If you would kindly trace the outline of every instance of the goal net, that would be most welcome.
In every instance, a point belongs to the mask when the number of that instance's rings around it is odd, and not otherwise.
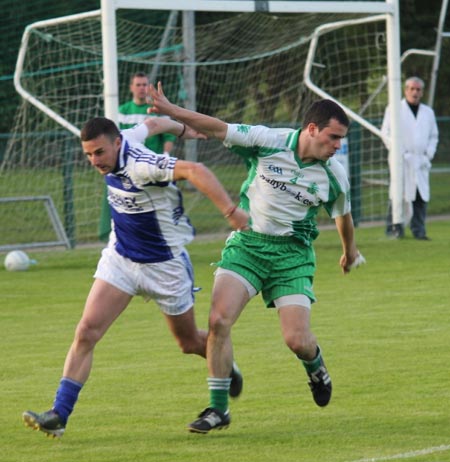
[[[168,98],[185,106],[189,91],[186,75],[195,71],[196,110],[233,122],[299,127],[306,108],[319,96],[316,87],[345,106],[367,123],[352,122],[346,147],[341,154],[351,177],[354,216],[357,223],[384,218],[388,195],[387,153],[376,131],[380,125],[387,99],[386,21],[383,15],[361,22],[365,14],[305,13],[274,14],[266,12],[228,13],[217,17],[196,12],[195,43],[195,59],[187,62],[180,15],[175,22],[155,26],[127,19],[119,9],[116,20],[119,97],[120,104],[130,99],[128,86],[130,75],[137,71],[145,71],[154,81],[161,80]],[[16,77],[26,95],[17,113],[12,130],[13,134],[0,165],[0,197],[51,196],[70,242],[81,243],[97,241],[103,194],[103,179],[88,164],[82,153],[78,137],[79,130],[88,119],[104,114],[104,88],[101,15],[97,12],[34,24],[27,28],[20,72]],[[246,171],[239,158],[231,154],[216,140],[196,142],[195,152],[197,159],[212,169],[236,200]],[[224,233],[228,225],[211,204],[199,193],[181,184],[185,194],[185,208],[199,233]],[[16,213],[20,229],[9,233],[0,232],[0,245],[12,245],[20,232],[22,242],[35,242],[34,232],[49,218],[44,213],[30,212],[18,205]],[[178,142],[175,153],[179,157],[185,157],[185,144]],[[333,27],[323,29],[323,24],[334,23]],[[319,217],[323,223],[329,219],[324,215]],[[308,62],[310,72],[304,74]]]

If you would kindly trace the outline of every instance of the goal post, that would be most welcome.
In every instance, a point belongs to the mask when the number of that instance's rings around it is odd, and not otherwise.
[[[240,1],[198,0],[189,4],[182,0],[167,0],[163,2],[156,0],[101,0],[105,86],[105,116],[117,121],[118,115],[118,94],[117,47],[115,14],[118,9],[138,9],[161,10],[240,12],[252,12],[261,11],[275,13],[349,13],[384,14],[386,22],[387,46],[387,71],[388,101],[391,117],[390,160],[389,164],[392,200],[392,211],[393,223],[402,223],[404,215],[403,206],[403,157],[401,153],[400,112],[401,88],[399,4],[398,0],[374,1],[331,1],[327,2],[313,1]],[[361,118],[343,104],[343,108],[351,118],[364,125],[378,136],[382,137],[380,130]],[[312,89],[321,96],[332,97],[315,86],[311,85]]]
[[[78,14],[47,20],[39,21],[27,26],[24,32],[18,54],[14,76],[14,85],[16,90],[22,98],[35,106],[41,111],[46,114],[58,124],[76,136],[80,137],[80,129],[72,124],[33,95],[22,86],[21,79],[23,75],[24,67],[24,63],[28,49],[28,42],[32,32],[50,26],[54,26],[60,24],[66,24],[72,21],[79,21],[85,18],[94,18],[100,16],[100,10],[96,10],[90,12]],[[112,84],[108,82],[108,87]]]
[[[15,85],[22,98],[11,131],[11,136],[0,164],[0,197],[51,196],[70,241],[79,244],[98,240],[104,181],[90,166],[81,150],[79,132],[85,122],[92,117],[105,116],[117,121],[118,105],[130,99],[129,76],[139,71],[163,82],[167,96],[177,104],[233,122],[297,128],[307,108],[318,97],[328,97],[337,101],[351,118],[347,157],[351,182],[359,184],[353,189],[355,218],[360,222],[379,220],[386,215],[389,181],[387,153],[378,130],[386,104],[399,105],[401,88],[397,4],[389,2],[214,1],[142,0],[138,1],[115,0],[103,2],[100,10],[37,22],[26,27],[16,66]],[[193,146],[181,140],[176,140],[174,155],[191,161],[195,156],[215,173],[234,199],[238,200],[240,187],[245,178],[245,169],[240,158],[232,155],[218,140],[204,140]],[[225,233],[230,230],[220,215],[202,194],[180,182],[185,198],[184,206],[199,234]],[[391,164],[391,177],[401,189],[401,164]],[[329,223],[329,216],[318,214],[319,223]],[[41,215],[31,215],[33,220],[44,220]],[[210,16],[204,12],[227,13]],[[394,152],[397,137],[391,139]]]

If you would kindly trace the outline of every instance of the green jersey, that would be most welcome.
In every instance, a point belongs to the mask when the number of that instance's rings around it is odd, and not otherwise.
[[[148,114],[147,111],[150,105],[146,104],[138,105],[133,101],[129,101],[119,107],[119,127],[121,130],[131,128],[144,122],[147,117],[158,116],[157,114]],[[173,134],[158,134],[147,138],[144,143],[146,147],[156,153],[160,154],[164,153],[164,145],[166,141],[175,142],[176,138]]]
[[[326,161],[316,161],[308,163],[302,163],[297,154],[297,149],[300,130],[288,129],[276,129],[260,126],[229,124],[224,144],[234,152],[243,157],[249,169],[247,178],[241,187],[240,206],[249,213],[251,229],[258,233],[274,236],[293,236],[307,246],[319,235],[315,218],[322,205],[332,218],[350,213],[350,186],[344,167],[333,157]]]

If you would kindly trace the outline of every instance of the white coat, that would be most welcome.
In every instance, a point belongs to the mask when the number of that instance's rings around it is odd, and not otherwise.
[[[416,117],[413,113],[405,99],[402,99],[400,109],[401,145],[404,161],[404,200],[407,202],[414,201],[416,196],[416,189],[420,192],[422,199],[427,203],[430,199],[430,194],[429,175],[431,167],[431,162],[435,154],[438,142],[438,129],[434,112],[430,107],[420,102]],[[390,119],[389,108],[386,108],[381,130],[388,140],[390,137]]]

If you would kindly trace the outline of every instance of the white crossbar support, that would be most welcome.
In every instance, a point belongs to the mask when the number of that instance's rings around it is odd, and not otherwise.
[[[433,107],[437,82],[438,73],[440,61],[442,43],[442,39],[450,37],[449,33],[444,32],[446,16],[447,16],[448,0],[443,0],[441,7],[440,15],[439,20],[437,31],[437,37],[436,41],[434,58],[433,63],[431,80],[429,88],[428,105]]]
[[[341,21],[326,24],[315,29],[310,45],[304,69],[304,77],[305,85],[320,97],[333,100],[341,106],[350,118],[351,118],[382,139],[383,137],[381,130],[340,102],[336,100],[329,94],[313,83],[311,79],[311,73],[314,62],[315,53],[320,36],[321,36],[333,30],[347,26],[379,21],[386,20],[387,16],[385,15],[378,15],[365,18]]]
[[[100,17],[101,10],[96,10],[90,12],[72,15],[36,22],[27,26],[23,35],[18,55],[14,76],[14,85],[17,92],[26,100],[35,106],[41,111],[48,115],[52,119],[79,138],[80,136],[80,130],[40,101],[23,88],[21,81],[23,74],[23,67],[26,55],[29,38],[33,30],[53,25],[75,21],[85,18],[96,17]]]

